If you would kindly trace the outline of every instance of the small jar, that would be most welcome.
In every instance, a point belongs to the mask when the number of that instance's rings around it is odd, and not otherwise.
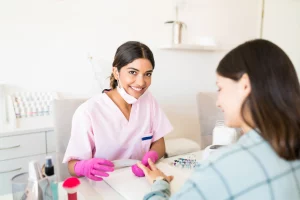
[[[232,144],[236,142],[238,138],[238,134],[235,128],[231,128],[226,126],[224,122],[225,121],[218,120],[220,121],[216,121],[216,124],[213,130],[213,144],[216,145],[228,145]]]

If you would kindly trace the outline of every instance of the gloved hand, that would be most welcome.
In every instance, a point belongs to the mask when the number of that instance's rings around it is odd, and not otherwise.
[[[105,172],[110,172],[114,171],[114,165],[111,161],[99,158],[94,158],[87,160],[83,160],[76,162],[75,166],[74,167],[75,174],[78,176],[84,176],[90,179],[96,181],[100,181],[104,179],[100,177],[107,177],[110,175],[109,174]]]
[[[144,165],[149,168],[148,159],[149,157],[154,164],[158,159],[159,157],[157,152],[155,151],[150,151],[148,152],[144,155],[141,163]],[[136,165],[138,164],[136,164],[131,167],[132,168],[132,172],[137,176],[140,177],[144,177],[145,175],[143,171]]]

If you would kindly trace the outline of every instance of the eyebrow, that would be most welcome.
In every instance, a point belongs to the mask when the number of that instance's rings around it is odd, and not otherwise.
[[[130,68],[126,68],[132,70],[140,72],[139,71],[139,70],[135,68],[129,67]],[[153,72],[153,68],[152,70],[145,71],[148,72]]]

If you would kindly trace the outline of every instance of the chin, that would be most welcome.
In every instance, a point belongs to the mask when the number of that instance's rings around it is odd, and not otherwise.
[[[140,91],[136,91],[133,89],[129,87],[130,92],[128,92],[129,94],[137,99],[144,94],[147,89],[148,88],[145,88]]]

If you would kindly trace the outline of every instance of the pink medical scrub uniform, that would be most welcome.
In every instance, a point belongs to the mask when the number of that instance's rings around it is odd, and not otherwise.
[[[80,106],[78,108],[74,114],[72,122],[72,128],[70,140],[63,160],[64,163],[72,159],[84,160],[92,158],[101,158],[109,160],[126,159],[136,159],[141,160],[144,154],[150,150],[151,143],[163,137],[173,130],[172,126],[154,98],[149,91],[146,91],[132,106],[129,120],[127,120],[121,111],[105,92],[94,97],[88,100]]]

